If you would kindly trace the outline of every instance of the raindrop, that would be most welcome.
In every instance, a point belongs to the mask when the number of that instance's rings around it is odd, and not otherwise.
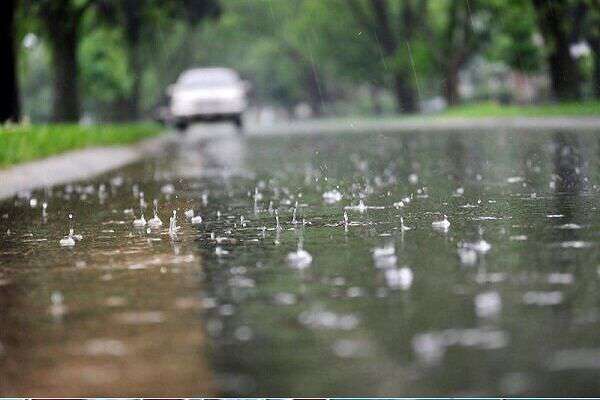
[[[68,219],[69,217],[69,234],[61,239],[59,242],[60,246],[67,247],[71,247],[75,245],[76,241],[78,241],[82,240],[83,236],[79,234],[75,234],[74,232],[73,223],[73,215],[69,213]]]
[[[252,329],[247,326],[240,326],[235,330],[234,335],[239,341],[248,341],[252,339],[253,335]]]
[[[276,228],[275,228],[277,232],[281,232],[283,229],[281,225],[280,224],[278,211],[276,208],[275,212],[276,226]]]
[[[294,209],[293,209],[292,224],[296,225],[297,223],[297,214],[298,202],[296,201]]]
[[[175,191],[174,185],[170,184],[165,184],[167,185],[162,186],[161,191],[163,194],[168,195],[172,195]]]
[[[64,299],[62,293],[58,291],[54,291],[51,295],[50,299],[51,303],[49,310],[50,313],[53,317],[58,318],[62,317],[67,312],[67,308],[64,304]]]
[[[298,243],[297,251],[291,252],[287,255],[287,261],[289,265],[295,268],[300,269],[304,269],[310,266],[312,262],[312,257],[307,251],[303,249],[302,240],[301,238]]]
[[[437,230],[446,231],[450,228],[450,223],[446,215],[444,214],[443,216],[443,220],[433,221],[432,223],[432,227]]]
[[[481,318],[488,318],[498,316],[502,308],[502,303],[501,298],[498,292],[494,291],[479,293],[474,299],[476,315]]]
[[[342,200],[343,196],[341,192],[335,189],[331,190],[323,193],[322,197],[326,204],[333,204],[338,202]]]
[[[218,256],[226,255],[229,254],[229,251],[226,250],[219,246],[218,245],[215,249],[215,254]]]
[[[410,184],[416,185],[418,183],[419,179],[418,175],[414,173],[413,173],[409,175],[408,180]]]
[[[556,305],[561,303],[563,299],[563,294],[559,291],[527,291],[523,296],[523,301],[525,304],[541,306]]]
[[[413,273],[411,269],[407,267],[403,267],[398,269],[394,268],[390,268],[385,270],[385,276],[386,282],[390,288],[398,288],[403,290],[407,290],[412,286],[413,278]]]
[[[173,214],[170,218],[169,225],[169,234],[172,238],[176,238],[177,232],[181,228],[177,226],[177,223],[176,210],[173,210]]]
[[[382,247],[374,248],[373,251],[373,257],[375,258],[382,257],[386,257],[395,255],[395,249],[393,244],[391,243],[390,243]]]
[[[405,205],[403,201],[398,201],[400,202],[395,202],[393,203],[393,207],[398,208],[403,208]]]
[[[189,209],[184,212],[184,216],[189,219],[193,218],[194,216],[194,211],[193,209]]]
[[[43,202],[42,205],[42,220],[45,222],[47,219],[47,206],[48,206],[47,202]]]
[[[476,264],[478,255],[476,251],[468,247],[459,247],[458,252],[459,257],[460,261],[461,264],[467,266],[472,266]]]
[[[412,229],[412,228],[405,225],[404,224],[403,216],[401,216],[400,219],[401,227],[400,227],[402,231],[407,231]]]
[[[154,210],[154,217],[149,220],[148,221],[148,226],[151,228],[156,229],[161,227],[162,226],[162,222],[158,216],[158,200],[154,198],[153,202]]]
[[[141,228],[145,227],[147,223],[145,219],[144,214],[142,213],[140,218],[138,218],[134,219],[133,224],[133,226],[137,228]]]

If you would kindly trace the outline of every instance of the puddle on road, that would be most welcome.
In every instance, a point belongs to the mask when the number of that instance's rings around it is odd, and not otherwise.
[[[594,133],[550,132],[546,134],[502,131],[477,133],[379,134],[249,138],[223,136],[166,148],[164,154],[89,181],[24,194],[0,203],[0,387],[2,395],[166,395],[196,393],[237,396],[348,395],[376,396],[454,394],[561,394],[576,383],[579,395],[598,393],[600,368],[591,355],[600,350],[599,268],[598,199],[600,143]],[[161,228],[134,227],[133,220],[153,218],[153,199],[157,199]],[[58,244],[69,231],[68,213],[73,213],[73,232],[83,237],[71,247]],[[176,210],[178,231],[169,233],[169,217]],[[446,214],[450,225],[440,224]]]

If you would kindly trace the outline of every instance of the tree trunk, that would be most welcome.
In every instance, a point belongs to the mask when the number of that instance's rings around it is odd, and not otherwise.
[[[596,38],[589,41],[592,53],[593,65],[593,69],[592,73],[593,75],[592,79],[594,97],[600,100],[600,38]]]
[[[452,106],[460,104],[460,99],[458,91],[459,79],[459,70],[456,66],[452,65],[445,68],[445,74],[443,92],[444,97],[448,106]]]
[[[53,110],[53,121],[78,122],[80,117],[78,85],[77,56],[77,41],[76,36],[66,32],[62,42],[56,42],[52,44],[53,70],[53,83],[54,87]]]
[[[578,65],[575,59],[571,56],[570,51],[569,33],[567,32],[565,27],[570,17],[565,3],[554,0],[533,0],[537,15],[538,24],[547,46],[550,50],[548,60],[550,71],[551,89],[554,97],[558,100],[575,100],[579,99],[581,95],[580,86],[580,73]]]
[[[581,95],[580,90],[580,75],[578,66],[576,62],[572,57],[569,50],[569,44],[565,42],[557,43],[556,48],[549,57],[549,61],[552,91],[557,100],[575,100],[579,99]]]
[[[307,83],[307,87],[309,99],[313,114],[313,116],[318,117],[323,115],[323,110],[324,96],[322,92],[321,82],[319,80],[318,72],[313,64],[309,64],[305,69],[305,76]]]
[[[68,5],[57,8],[56,13],[46,19],[47,26],[50,37],[50,47],[52,56],[53,78],[53,120],[59,122],[78,122],[80,117],[80,110],[78,86],[78,39],[79,17],[68,11]]]
[[[448,106],[452,106],[458,104],[459,100],[458,91],[460,58],[467,47],[466,37],[461,37],[464,25],[461,26],[460,16],[462,9],[462,3],[457,0],[449,3],[448,14],[448,21],[445,30],[445,40],[440,48],[442,49],[439,63],[442,67],[443,80],[443,95]]]
[[[132,73],[133,80],[130,95],[128,99],[128,107],[129,119],[134,120],[138,120],[140,117],[140,104],[141,82],[141,77],[142,71],[139,54],[139,45],[136,45],[135,50],[130,51],[129,62]]]
[[[419,109],[416,95],[414,89],[406,79],[404,73],[396,73],[394,80],[395,90],[395,94],[397,102],[398,109],[400,113],[416,113]]]
[[[17,0],[2,0],[0,3],[0,50],[2,62],[0,64],[0,86],[3,92],[0,98],[0,125],[6,121],[17,122],[20,118],[20,111],[18,91],[18,81],[16,72],[17,58],[17,54],[15,50],[15,23],[14,23]]]
[[[127,53],[130,72],[133,79],[130,95],[127,102],[127,106],[130,120],[137,120],[140,116],[140,95],[142,68],[140,57],[141,18],[141,0],[123,0],[125,21],[125,36],[127,43]]]
[[[369,92],[371,100],[372,110],[373,114],[378,116],[382,114],[383,109],[382,107],[379,88],[373,85],[369,85]]]

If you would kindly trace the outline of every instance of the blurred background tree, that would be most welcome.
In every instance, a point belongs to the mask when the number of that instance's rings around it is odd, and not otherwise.
[[[0,66],[0,86],[3,92],[0,101],[0,121],[17,121],[20,117],[20,102],[18,96],[18,84],[16,68],[17,63],[16,38],[16,29],[15,25],[17,0],[5,0],[0,3],[0,51],[2,55]]]
[[[151,117],[157,106],[166,101],[165,89],[183,70],[195,66],[228,66],[236,69],[253,84],[253,103],[256,109],[272,108],[288,115],[327,115],[429,112],[464,102],[489,99],[505,102],[565,101],[600,98],[600,0],[333,0],[325,2],[317,0],[278,1],[274,0],[6,0],[2,2],[2,76],[4,92],[0,118],[18,120],[20,112],[35,121],[128,120]]]

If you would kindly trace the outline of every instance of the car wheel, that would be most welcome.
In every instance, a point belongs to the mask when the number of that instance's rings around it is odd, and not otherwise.
[[[239,134],[242,134],[243,132],[243,121],[241,117],[241,115],[237,115],[233,117],[232,121],[236,128]]]
[[[188,122],[183,120],[184,121],[178,121],[175,123],[175,127],[179,134],[180,133],[185,133],[186,130],[188,126]]]

